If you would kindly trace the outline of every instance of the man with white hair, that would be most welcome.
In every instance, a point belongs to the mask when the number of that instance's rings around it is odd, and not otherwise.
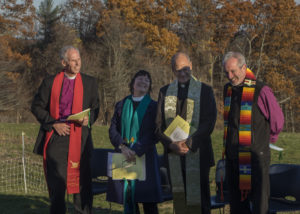
[[[257,80],[254,74],[246,65],[245,57],[240,52],[229,52],[224,55],[223,64],[225,73],[229,81],[224,88],[224,152],[226,156],[226,174],[229,187],[229,192],[230,210],[231,214],[248,214],[246,213],[264,214],[268,213],[269,193],[269,173],[270,155],[269,142],[273,143],[277,140],[279,132],[282,130],[284,121],[283,114],[270,88],[263,83]]]
[[[98,116],[99,109],[98,88],[96,79],[80,72],[81,68],[81,57],[78,49],[72,46],[65,46],[61,52],[61,62],[64,68],[60,72],[44,79],[32,103],[31,110],[41,125],[34,149],[34,153],[43,155],[45,175],[48,187],[50,200],[51,204],[50,209],[50,214],[63,214],[66,212],[65,199],[65,190],[69,194],[74,194],[74,201],[75,213],[79,213],[90,214],[92,209],[91,174],[89,162],[92,148],[91,130],[90,126],[95,122]],[[78,113],[90,107],[90,115],[76,120],[68,121],[66,120],[68,116]]]

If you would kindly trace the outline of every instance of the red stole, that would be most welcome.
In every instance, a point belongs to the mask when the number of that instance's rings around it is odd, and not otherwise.
[[[79,193],[80,166],[81,146],[81,137],[82,131],[81,126],[76,123],[70,123],[69,150],[68,158],[67,175],[67,193],[70,194]],[[50,101],[50,116],[57,120],[59,119],[59,104],[61,89],[64,77],[64,72],[60,72],[55,76],[54,81],[52,87]],[[72,114],[78,113],[78,112],[82,111],[83,101],[83,88],[82,79],[80,73],[78,73],[75,80],[73,99],[72,108]],[[47,146],[52,135],[54,131],[52,128],[52,131],[46,133],[45,143],[44,148],[43,154],[43,158],[45,174],[45,176],[47,172],[46,167],[46,152]]]

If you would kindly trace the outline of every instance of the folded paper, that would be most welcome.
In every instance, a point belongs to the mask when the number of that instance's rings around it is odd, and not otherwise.
[[[125,179],[130,180],[136,180],[145,181],[146,179],[145,156],[146,155],[144,155],[140,157],[136,156],[136,161],[132,162],[128,162],[125,157],[122,153],[108,153],[108,175],[110,178],[111,176],[113,180],[121,180]]]
[[[164,133],[166,136],[170,137],[173,142],[175,142],[185,140],[189,137],[190,130],[190,126],[188,122],[178,115],[177,115],[167,128]]]
[[[89,108],[85,110],[75,114],[71,115],[66,119],[68,120],[80,120],[84,118],[85,116],[89,116],[90,110],[90,108]]]

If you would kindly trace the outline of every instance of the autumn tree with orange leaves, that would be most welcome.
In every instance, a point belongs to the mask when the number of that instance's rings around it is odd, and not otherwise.
[[[20,115],[20,111],[26,107],[28,96],[25,95],[28,89],[24,80],[26,78],[27,72],[31,65],[31,60],[28,54],[23,54],[22,41],[33,37],[34,33],[33,26],[34,28],[34,16],[35,10],[30,0],[23,3],[20,3],[13,0],[2,0],[0,3],[0,62],[1,66],[0,71],[0,85],[2,89],[0,93],[0,110],[15,110],[17,114],[17,122],[19,121]]]
[[[260,0],[253,1],[218,1],[223,6],[218,9],[220,17],[220,23],[224,25],[224,28],[218,27],[217,29],[218,35],[228,35],[227,41],[220,37],[216,37],[216,41],[223,43],[221,50],[233,50],[242,52],[247,58],[247,64],[254,72],[258,79],[266,82],[273,90],[284,111],[286,120],[285,128],[292,131],[295,130],[295,121],[293,121],[294,115],[299,107],[295,105],[296,94],[299,88],[296,83],[297,76],[299,76],[299,63],[300,61],[299,48],[300,34],[299,36],[300,25],[299,6],[292,0],[282,1]],[[239,36],[233,37],[242,31],[244,36]]]
[[[180,19],[180,15],[185,9],[186,1],[180,0],[169,0],[165,1],[153,0],[143,0],[139,1],[133,0],[108,0],[107,3],[103,21],[100,21],[98,25],[98,34],[101,35],[101,25],[114,14],[118,13],[123,21],[135,30],[139,32],[144,36],[144,40],[141,41],[145,47],[152,51],[157,55],[169,59],[175,53],[177,52],[179,43],[179,37],[173,31],[175,25],[179,23]]]
[[[261,51],[256,55],[260,57],[260,67],[258,71],[262,77],[272,88],[284,111],[286,121],[285,126],[286,130],[295,131],[296,124],[295,116],[300,106],[296,104],[297,97],[296,93],[300,91],[299,82],[297,83],[300,73],[299,69],[300,65],[300,56],[299,52],[300,36],[300,12],[299,8],[293,0],[279,1],[256,1],[255,7],[262,10],[262,8],[266,11],[260,14],[261,17],[269,17],[264,19],[264,24],[260,25],[261,33],[256,45],[260,46]],[[300,119],[299,114],[297,119]]]
[[[272,88],[285,114],[285,131],[299,131],[300,123],[299,74],[300,50],[299,39],[300,17],[299,6],[292,0],[192,0],[138,0],[68,0],[63,4],[59,19],[53,28],[53,39],[46,46],[40,36],[32,37],[34,31],[33,24],[36,17],[31,1],[0,0],[1,4],[0,23],[0,41],[1,80],[10,80],[3,82],[17,84],[17,80],[22,80],[26,85],[35,84],[47,74],[52,74],[59,70],[59,49],[65,45],[74,45],[80,48],[84,71],[96,77],[100,86],[99,91],[101,103],[101,122],[105,123],[109,120],[112,107],[116,102],[128,93],[128,82],[137,70],[142,69],[150,71],[153,81],[153,92],[152,97],[156,99],[159,88],[175,79],[170,68],[170,57],[179,50],[183,51],[190,55],[193,63],[193,73],[197,78],[213,86],[220,114],[222,110],[222,94],[223,86],[227,81],[222,69],[222,58],[225,52],[233,50],[241,52],[247,57],[247,64],[253,71],[259,80],[263,81]],[[16,101],[10,100],[10,108],[0,92],[0,105],[2,109],[13,109],[16,105]],[[23,78],[25,73],[31,73],[30,79]],[[218,128],[222,127],[222,117],[218,121]],[[13,97],[17,97],[12,90],[8,93]],[[39,48],[41,44],[45,45],[43,51]]]

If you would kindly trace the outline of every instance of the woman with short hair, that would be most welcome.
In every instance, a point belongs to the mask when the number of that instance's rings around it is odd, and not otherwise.
[[[139,213],[138,203],[143,203],[144,214],[154,214],[158,213],[157,203],[162,201],[162,196],[160,180],[158,157],[155,145],[157,142],[154,132],[155,132],[155,120],[157,107],[157,103],[151,99],[150,94],[152,81],[150,74],[146,71],[140,70],[133,77],[129,85],[131,94],[116,104],[114,113],[109,130],[110,141],[115,148],[117,152],[121,152],[126,158],[127,161],[134,161],[137,156],[140,157],[145,155],[146,175],[146,181],[132,180],[112,180],[110,177],[108,186],[107,199],[109,201],[119,203],[124,205],[124,213]]]

